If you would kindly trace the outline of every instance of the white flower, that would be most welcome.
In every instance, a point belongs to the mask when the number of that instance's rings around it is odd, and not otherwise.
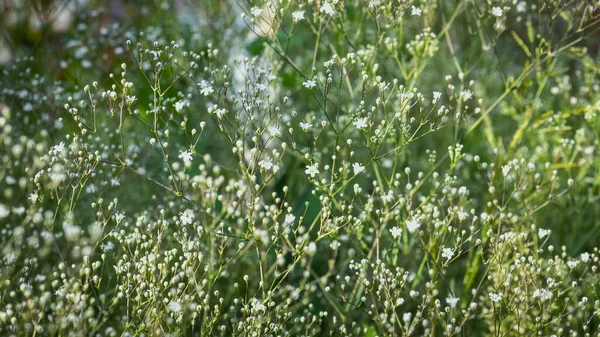
[[[502,166],[502,170],[503,176],[505,176],[506,177],[510,171],[511,170],[511,166],[507,165],[503,165],[505,166]]]
[[[451,308],[455,308],[458,302],[459,302],[459,298],[452,297],[448,297],[447,299],[446,297],[446,302]]]
[[[441,92],[436,91],[434,92],[433,93],[433,101],[436,102],[441,98],[442,94]]]
[[[414,218],[409,220],[406,223],[407,230],[411,233],[412,233],[420,227],[420,223],[416,220]]]
[[[458,211],[460,212],[457,212],[458,219],[461,221],[463,221],[467,218],[468,214],[469,213],[462,211]]]
[[[302,130],[306,132],[313,126],[312,124],[303,122],[300,122],[299,124]]]
[[[443,248],[442,253],[442,257],[447,259],[448,261],[451,260],[454,255],[453,249],[449,248]]]
[[[552,292],[546,289],[536,289],[533,294],[533,297],[536,298],[540,298],[541,301],[545,301],[551,299],[553,296]]]
[[[31,193],[28,199],[32,202],[35,203],[38,199],[38,195],[35,193]]]
[[[581,262],[585,263],[589,262],[590,258],[590,254],[586,252],[581,254]]]
[[[303,86],[309,89],[311,89],[315,87],[316,85],[316,81],[314,80],[306,80],[303,82]]]
[[[179,101],[175,103],[175,109],[177,112],[181,112],[181,111],[185,105],[187,103],[184,101]]]
[[[124,214],[120,212],[116,212],[115,215],[115,219],[118,225],[125,217],[125,215]]]
[[[353,122],[353,124],[356,128],[361,129],[363,129],[367,127],[367,118],[358,118],[357,120]]]
[[[316,243],[314,242],[310,242],[307,247],[307,251],[309,255],[314,255],[316,253],[317,249]]]
[[[305,12],[301,10],[297,11],[295,11],[292,13],[293,21],[296,22],[300,21],[300,20],[304,19],[304,16]]]
[[[473,94],[470,90],[465,90],[460,92],[460,95],[463,99],[463,101],[466,101],[472,98]]]
[[[293,214],[288,214],[285,216],[284,223],[284,224],[289,225],[293,224],[296,218]]]
[[[270,158],[266,158],[266,159],[261,160],[258,164],[262,169],[267,170],[267,171],[272,169],[273,167],[273,163],[271,159]]]
[[[112,242],[108,241],[106,243],[102,243],[100,246],[100,247],[103,252],[107,252],[113,249],[114,248],[114,244]]]
[[[180,302],[176,301],[173,301],[169,303],[169,308],[168,306],[170,312],[176,313],[181,312],[183,308]]]
[[[200,92],[205,96],[207,96],[213,93],[214,91],[214,90],[208,81],[204,80],[203,80],[197,84],[200,86]]]
[[[193,159],[192,154],[193,153],[189,150],[184,150],[186,151],[180,151],[180,155],[177,157],[184,161],[185,166],[187,166],[191,165],[192,159]]]
[[[491,301],[495,303],[501,302],[503,294],[501,293],[496,293],[490,292],[488,295]]]
[[[220,119],[224,116],[227,111],[226,109],[222,108],[216,108],[213,112],[216,114],[218,119]]]
[[[360,163],[353,163],[352,168],[353,166],[353,171],[354,175],[357,175],[361,173],[365,170],[365,167]]]
[[[421,16],[422,14],[422,10],[420,8],[413,6],[412,5],[411,11],[411,15],[416,16]]]
[[[396,239],[401,235],[402,231],[397,225],[389,230],[391,233],[393,238]]]
[[[319,175],[318,164],[319,163],[314,163],[314,164],[306,166],[305,174],[310,175],[311,178],[314,178],[318,173]]]
[[[5,204],[0,204],[0,219],[2,219],[6,217],[10,214],[10,212],[9,208],[4,205]]]
[[[545,237],[545,236],[549,235],[551,231],[547,229],[539,228],[538,232],[538,236],[540,239]]]
[[[65,146],[64,142],[60,142],[60,144],[54,146],[54,149],[56,152],[58,154],[64,151],[65,150]]]
[[[180,220],[183,225],[187,225],[192,224],[194,219],[195,219],[195,216],[192,210],[188,209],[187,208],[184,212],[180,213]]]
[[[325,13],[331,16],[332,16],[336,15],[336,11],[333,5],[332,6],[329,2],[325,2],[320,8],[320,11],[321,13]]]
[[[493,7],[491,11],[492,15],[496,16],[497,17],[502,17],[503,13],[503,10],[499,7]]]

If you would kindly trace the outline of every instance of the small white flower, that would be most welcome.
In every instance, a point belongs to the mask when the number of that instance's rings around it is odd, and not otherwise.
[[[38,199],[38,195],[35,193],[31,193],[28,199],[32,202],[35,203]]]
[[[393,238],[396,239],[401,235],[402,231],[397,225],[389,230],[391,233]]]
[[[365,167],[360,163],[353,163],[352,168],[353,166],[353,171],[354,175],[357,175],[361,173],[365,170]]]
[[[116,212],[115,215],[115,219],[118,225],[125,217],[125,215],[124,214],[120,212]]]
[[[257,7],[252,7],[251,12],[252,16],[257,17],[261,15],[262,11],[262,9]]]
[[[468,213],[463,211],[459,211],[458,213],[457,211],[457,216],[460,221],[464,221],[467,218],[468,214]]]
[[[329,2],[325,2],[320,8],[320,12],[322,13],[326,13],[328,15],[332,16],[336,15],[336,11],[333,5],[332,6]]]
[[[306,80],[303,82],[303,86],[309,89],[311,89],[315,87],[316,85],[316,81],[314,80]]]
[[[412,5],[411,11],[411,15],[416,16],[421,16],[422,14],[422,10],[420,8],[413,6]]]
[[[313,255],[315,254],[317,250],[317,246],[315,242],[310,242],[307,247],[307,251],[309,255]]]
[[[319,175],[318,163],[314,163],[311,165],[306,166],[305,174],[310,175],[311,178],[314,178],[318,173]]]
[[[267,171],[272,169],[273,167],[273,163],[271,159],[270,158],[266,158],[266,159],[261,160],[258,164],[262,169],[267,170]]]
[[[460,299],[458,298],[452,297],[448,297],[447,299],[446,297],[446,302],[451,308],[455,308],[457,305]]]
[[[447,259],[448,261],[451,260],[454,255],[453,249],[449,248],[443,248],[442,253],[442,257]]]
[[[473,93],[469,90],[465,90],[460,92],[460,96],[462,97],[463,101],[466,101],[471,99],[473,95]]]
[[[305,12],[301,10],[297,11],[295,11],[292,13],[293,21],[296,22],[297,22],[304,19],[304,16]]]
[[[358,118],[357,120],[353,122],[353,124],[356,128],[361,129],[363,129],[367,127],[367,118]]]
[[[183,225],[188,225],[192,224],[195,218],[195,216],[192,210],[190,209],[186,209],[184,212],[180,213],[180,220]]]
[[[289,225],[293,224],[296,218],[293,214],[288,214],[285,216],[284,223],[284,224]]]
[[[200,88],[200,92],[205,96],[207,96],[213,93],[214,91],[213,87],[212,87],[208,81],[204,80],[198,83],[198,84]]]
[[[434,92],[433,93],[433,101],[436,102],[441,98],[442,94],[441,92],[436,91]]]
[[[187,166],[191,165],[192,159],[193,161],[192,153],[190,150],[186,150],[184,151],[180,151],[180,155],[177,157],[184,161],[185,166]]]
[[[491,301],[495,303],[501,302],[503,294],[501,293],[496,293],[490,292],[488,295]]]
[[[181,112],[186,103],[185,101],[179,101],[175,103],[175,109],[177,112]]]
[[[303,122],[300,122],[299,124],[302,130],[306,132],[313,126],[312,124]]]
[[[536,289],[533,294],[534,299],[535,298],[539,298],[541,301],[545,301],[551,299],[553,296],[552,292],[546,289]]]
[[[407,231],[408,229],[409,233],[412,233],[420,227],[420,223],[416,220],[414,218],[409,220],[406,223]]]
[[[502,166],[502,172],[504,177],[506,177],[510,171],[511,170],[511,166],[507,165],[503,165],[505,166]]]
[[[60,142],[60,144],[54,146],[54,149],[56,152],[58,154],[64,151],[65,150],[65,146],[64,142]]]
[[[3,204],[0,204],[0,219],[2,219],[6,217],[10,214],[10,211],[8,207]]]
[[[540,239],[545,237],[545,236],[549,235],[551,231],[547,229],[539,228],[538,231],[538,236]]]
[[[492,15],[496,16],[497,17],[502,17],[503,13],[503,10],[499,7],[493,7],[491,11]]]
[[[181,312],[183,308],[180,302],[176,301],[171,301],[169,304],[169,311],[174,312],[172,313],[177,313]]]
[[[590,258],[590,254],[586,252],[581,254],[581,262],[585,263],[589,262]]]

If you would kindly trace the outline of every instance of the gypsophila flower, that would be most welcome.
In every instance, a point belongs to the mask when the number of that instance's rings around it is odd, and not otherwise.
[[[422,14],[422,10],[420,8],[413,6],[411,8],[411,15],[416,16],[421,16]]]
[[[303,82],[303,86],[309,89],[316,87],[316,81],[314,80],[306,80]]]
[[[318,163],[314,163],[311,165],[306,166],[306,168],[305,173],[311,177],[312,178],[314,178],[318,173],[319,175],[319,171],[318,167],[319,165]]]
[[[175,106],[176,113],[177,112],[181,112],[186,103],[183,101],[179,101],[177,102],[176,102],[174,106]]]
[[[455,308],[457,305],[460,299],[458,298],[452,297],[448,297],[447,299],[446,297],[446,302],[451,308]]]
[[[38,199],[38,195],[35,193],[31,193],[28,198],[31,202],[35,203]]]
[[[171,301],[168,306],[169,310],[170,311],[174,313],[178,313],[182,311],[183,309],[183,307],[180,302],[176,301]]]
[[[192,153],[190,150],[186,150],[184,151],[180,151],[180,155],[177,157],[184,161],[184,165],[186,166],[190,166],[192,162],[193,158]]]
[[[267,158],[260,161],[259,161],[258,165],[259,165],[261,169],[266,170],[271,170],[273,167],[273,163],[271,159],[269,158]]]
[[[551,231],[546,229],[540,228],[538,230],[538,236],[540,239],[545,237],[545,236],[549,235]]]
[[[354,175],[357,175],[361,173],[365,170],[365,167],[360,163],[353,163],[353,165],[352,166]]]
[[[541,301],[545,301],[551,299],[553,296],[552,292],[546,289],[536,289],[533,294],[534,299],[535,298],[539,298]]]
[[[293,214],[288,214],[285,216],[284,223],[284,224],[289,225],[293,224],[296,218]]]
[[[336,11],[333,5],[328,2],[325,2],[320,8],[320,12],[332,16],[336,15],[337,12]]]
[[[393,238],[396,239],[401,235],[402,231],[397,225],[389,230],[392,235]]]
[[[313,124],[302,122],[300,122],[299,125],[303,131],[307,132],[311,127],[312,129]]]
[[[261,15],[262,11],[262,9],[257,7],[252,7],[250,13],[251,11],[252,16],[257,17]]]
[[[117,224],[121,223],[121,222],[125,217],[125,215],[124,214],[120,212],[116,212],[115,215],[115,220],[117,223]]]
[[[590,261],[590,254],[586,252],[585,252],[581,254],[581,262],[586,263]]]
[[[491,11],[492,15],[496,16],[497,17],[502,17],[503,13],[503,10],[499,7],[493,7]]]
[[[471,99],[473,95],[471,91],[469,90],[465,90],[460,92],[460,96],[462,97],[463,101],[466,101]]]
[[[442,253],[442,257],[447,259],[448,261],[451,260],[454,255],[453,249],[449,248],[443,248]]]
[[[367,118],[359,118],[353,122],[353,124],[356,128],[361,129],[363,129],[367,127]]]
[[[192,210],[190,209],[186,209],[184,212],[180,213],[180,220],[183,225],[188,225],[192,224],[195,218],[195,216]]]
[[[506,165],[502,166],[502,172],[503,176],[505,176],[506,177],[510,171],[511,170],[511,166],[509,165]]]
[[[495,303],[501,302],[503,294],[501,293],[496,293],[490,292],[488,295],[491,301]]]
[[[9,208],[4,205],[5,204],[0,204],[0,219],[2,219],[6,217],[10,214]]]
[[[200,92],[205,96],[207,96],[215,92],[213,88],[208,81],[204,80],[200,81],[198,84],[200,88]]]
[[[420,227],[420,224],[416,219],[412,218],[406,222],[406,227],[410,234],[411,233],[412,233]]]
[[[304,19],[305,11],[299,10],[298,11],[294,11],[292,14],[293,20],[295,22],[297,22]]]

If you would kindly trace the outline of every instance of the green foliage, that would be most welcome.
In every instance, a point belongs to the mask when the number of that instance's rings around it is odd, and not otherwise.
[[[596,335],[600,333],[598,276],[600,231],[600,72],[597,46],[598,4],[591,1],[374,0],[264,1],[14,1],[0,4],[0,161],[0,336],[431,336]]]

